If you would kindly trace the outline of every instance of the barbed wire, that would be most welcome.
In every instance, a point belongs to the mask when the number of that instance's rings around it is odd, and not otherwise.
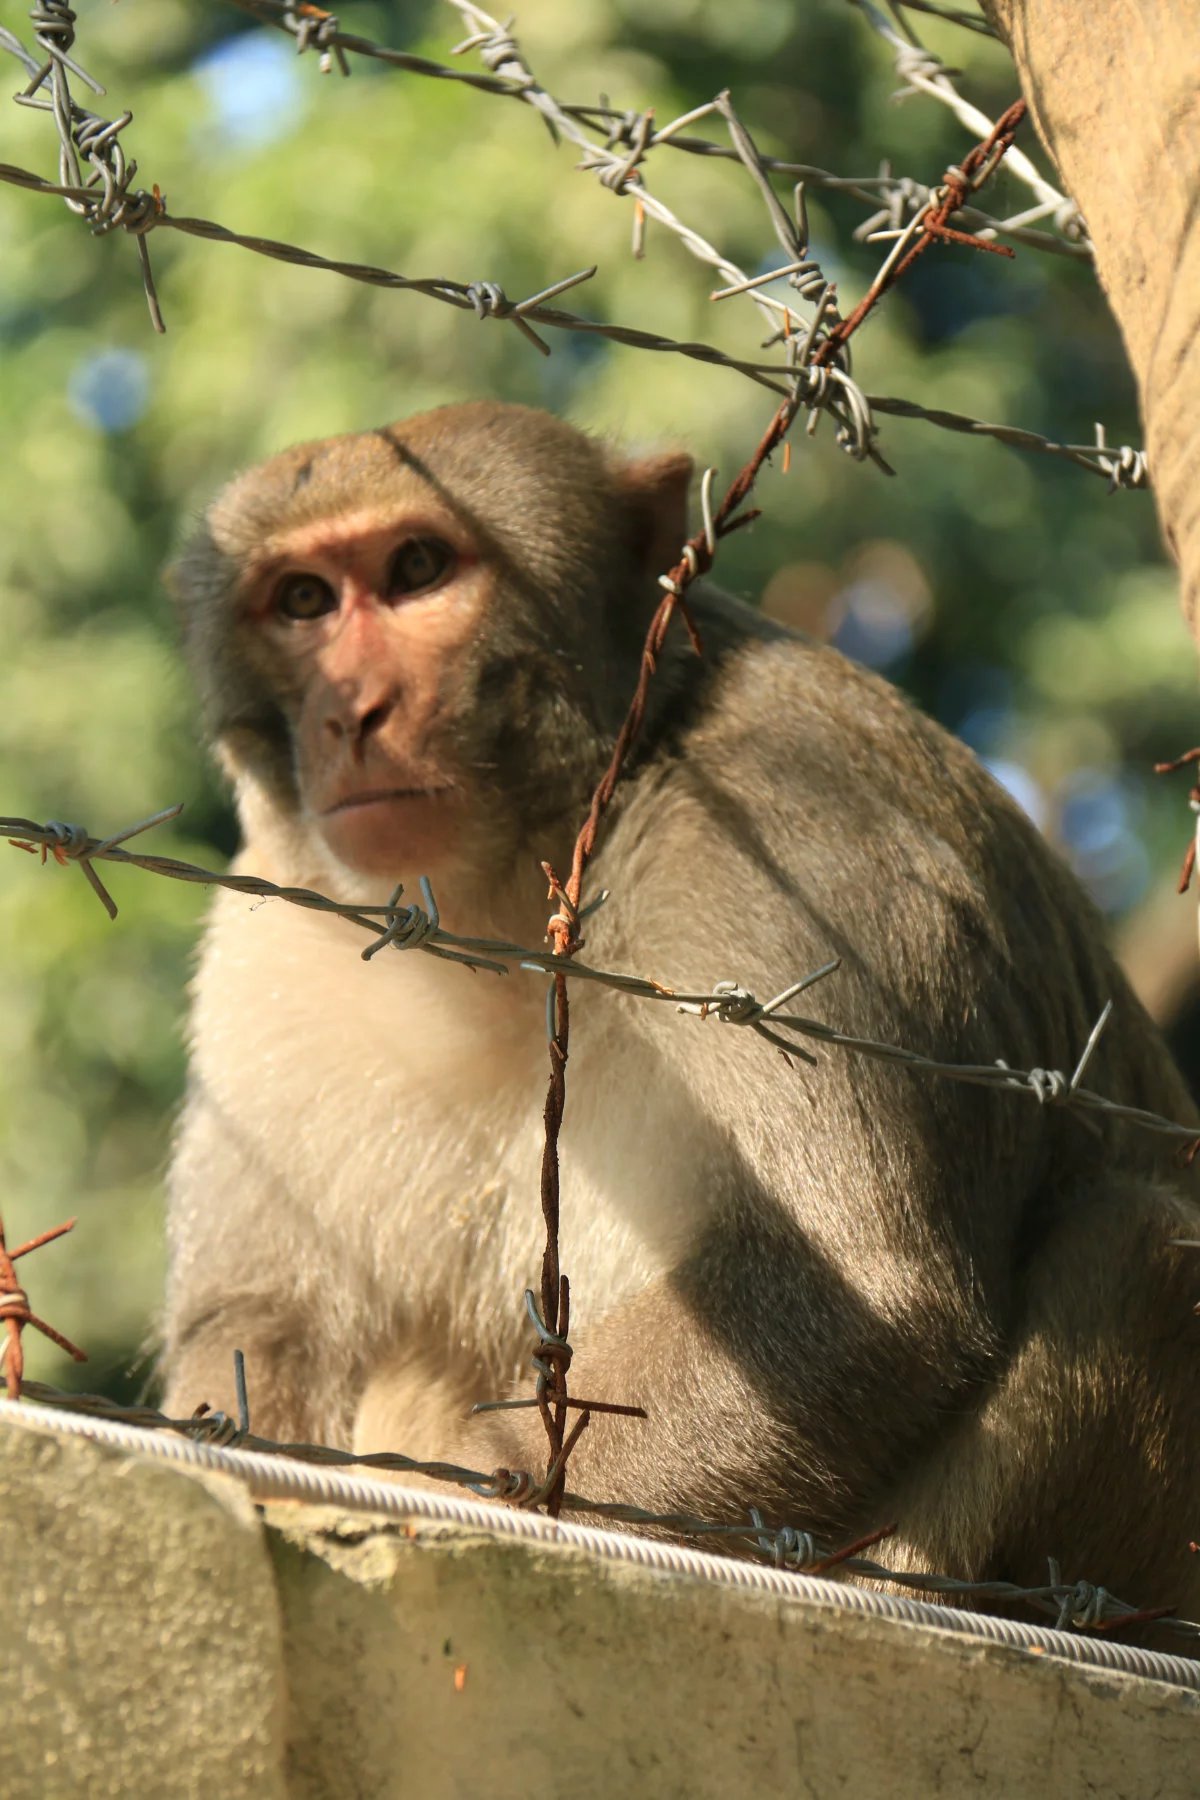
[[[76,1223],[75,1219],[45,1231],[13,1250],[7,1248],[3,1221],[0,1217],[0,1319],[5,1329],[4,1341],[0,1346],[0,1366],[4,1366],[7,1395],[12,1401],[21,1398],[24,1368],[23,1331],[27,1326],[35,1329],[79,1363],[87,1361],[86,1353],[31,1310],[28,1296],[13,1267],[19,1259],[70,1232]]]
[[[992,438],[1016,448],[1030,450],[1066,461],[1107,479],[1110,491],[1148,488],[1151,482],[1146,452],[1126,445],[1114,449],[1108,446],[1105,428],[1099,421],[1095,425],[1095,440],[1092,445],[1060,443],[1014,426],[990,423],[940,408],[929,408],[911,401],[871,394],[865,397],[873,413],[923,420],[950,431]]]
[[[295,245],[233,231],[212,221],[170,214],[160,194],[153,226],[214,242],[230,244],[268,258],[337,275],[362,284],[413,292],[483,318],[513,320],[545,355],[550,349],[527,329],[533,323],[581,334],[594,335],[644,351],[677,354],[714,366],[728,368],[779,394],[789,391],[780,378],[788,373],[786,365],[741,359],[703,342],[674,340],[662,334],[614,323],[592,320],[548,306],[548,299],[593,277],[595,267],[570,275],[520,302],[510,301],[499,284],[489,281],[462,283],[439,277],[410,277],[375,266],[325,257]],[[87,198],[91,190],[48,181],[22,168],[0,162],[0,181],[39,193],[80,201]]]
[[[1177,885],[1177,893],[1184,894],[1189,887],[1200,855],[1200,778],[1194,780],[1188,792],[1187,803],[1194,816],[1193,829],[1186,848]],[[1195,769],[1200,762],[1200,748],[1192,748],[1176,758],[1156,763],[1153,772],[1159,775],[1174,773],[1186,768]]]
[[[1143,1608],[1122,1599],[1105,1587],[1085,1579],[1063,1580],[1060,1559],[1048,1558],[1048,1582],[1035,1587],[1004,1580],[979,1580],[893,1568],[862,1553],[895,1534],[896,1525],[883,1526],[839,1547],[817,1534],[790,1524],[770,1525],[758,1507],[750,1507],[744,1520],[711,1520],[685,1512],[659,1512],[628,1503],[600,1501],[569,1490],[561,1495],[562,1511],[647,1531],[716,1543],[774,1567],[807,1574],[833,1574],[863,1582],[882,1583],[942,1600],[1021,1604],[1054,1622],[1056,1628],[1103,1635],[1152,1622],[1189,1640],[1200,1638],[1200,1624],[1176,1617],[1170,1607]],[[33,1403],[154,1433],[168,1431],[230,1452],[269,1456],[304,1465],[356,1469],[390,1475],[408,1475],[467,1490],[482,1498],[528,1507],[541,1486],[529,1473],[501,1468],[487,1472],[444,1461],[426,1461],[395,1452],[354,1453],[318,1444],[279,1442],[252,1433],[243,1364],[237,1352],[239,1418],[202,1408],[189,1418],[174,1419],[149,1406],[123,1406],[103,1396],[66,1391],[33,1380],[23,1383],[24,1396]]]
[[[361,35],[343,32],[336,15],[280,0],[229,0],[233,6],[293,37],[299,50],[318,50],[322,73],[330,73],[336,59],[342,75],[350,74],[350,56],[372,59],[413,74],[466,85],[478,91],[520,101],[532,76],[514,67],[511,77],[478,73],[391,48]],[[701,107],[657,129],[650,113],[600,104],[553,101],[552,137],[570,135],[561,128],[560,116],[589,131],[602,132],[609,147],[637,148],[641,158],[662,145],[682,154],[736,161],[736,150],[713,140],[684,135],[683,125],[700,121],[710,108]],[[814,165],[772,155],[763,157],[769,171],[817,186],[842,190],[874,207],[884,194],[902,196],[914,183],[883,173],[872,177],[846,178]],[[973,211],[968,225],[1009,235],[1033,248],[1074,258],[1091,259],[1090,246]],[[494,42],[513,47],[512,21],[502,27],[489,17],[489,26],[455,48],[460,52]],[[485,15],[473,6],[479,24]]]
[[[953,24],[981,36],[1000,42],[999,35],[989,22],[979,14],[937,4],[935,0],[892,0],[893,9],[900,18],[905,11],[915,11],[937,18],[940,22]]]
[[[1065,459],[1123,489],[1148,485],[1144,454],[1128,446],[1098,454],[1090,446],[1066,445],[1022,428],[992,425],[909,400],[863,394],[841,358],[823,379],[812,359],[814,328],[787,302],[763,291],[770,281],[783,280],[837,325],[836,297],[808,246],[802,182],[797,185],[795,228],[770,188],[770,173],[806,167],[763,156],[724,94],[655,131],[650,115],[562,105],[537,82],[510,30],[468,0],[448,0],[473,33],[457,50],[478,49],[490,73],[466,84],[533,104],[556,137],[567,137],[584,153],[580,166],[593,171],[610,190],[635,200],[635,238],[649,217],[677,235],[689,251],[717,270],[725,284],[713,298],[746,295],[775,325],[767,344],[786,343],[784,363],[733,356],[715,346],[568,313],[548,302],[596,273],[594,268],[565,277],[521,301],[510,301],[500,283],[407,276],[371,265],[331,258],[271,238],[236,232],[211,220],[172,215],[159,189],[129,191],[137,163],[125,159],[118,137],[133,115],[107,122],[81,108],[70,95],[69,74],[104,92],[73,58],[74,12],[60,0],[48,0],[33,15],[46,60],[41,64],[8,30],[0,30],[0,47],[17,57],[31,79],[22,99],[53,113],[60,144],[60,180],[56,183],[9,164],[0,164],[0,181],[66,200],[99,233],[123,228],[136,234],[154,327],[164,329],[145,242],[151,229],[168,229],[370,285],[413,292],[483,317],[510,321],[545,355],[550,348],[532,327],[536,324],[725,367],[782,396],[800,397],[814,426],[823,410],[834,414],[839,446],[891,473],[877,446],[874,410]],[[649,152],[661,144],[737,158],[757,179],[789,263],[761,276],[748,276],[648,191],[642,167]],[[325,66],[348,69],[347,54],[367,55],[411,72],[451,79],[467,74],[341,32],[335,16],[316,7],[287,5],[284,0],[232,0],[239,6],[294,36],[299,50],[318,49]],[[849,182],[812,170],[819,178],[884,204],[857,234],[870,240],[911,231],[944,206],[944,190],[885,175]],[[950,207],[947,216],[961,220],[978,246],[1002,229],[1023,230],[1031,219],[1005,222]],[[725,118],[733,140],[732,148],[682,138],[682,128],[714,113]],[[915,48],[863,0],[870,22],[908,53]],[[950,78],[930,75],[930,91],[945,101]],[[985,115],[961,103],[958,116],[988,126]],[[78,167],[84,149],[92,173],[85,185]],[[38,100],[38,88],[50,78],[53,100]],[[606,133],[604,145],[587,136],[599,126]],[[807,342],[808,356],[797,355],[796,344]]]
[[[873,0],[849,0],[892,51],[896,71],[904,84],[897,97],[902,99],[913,93],[922,93],[948,107],[968,132],[977,137],[986,137],[996,126],[988,116],[961,95],[941,59],[926,49],[909,27],[902,33]],[[1010,224],[1033,224],[1036,219],[1052,217],[1058,230],[1080,243],[1087,241],[1086,227],[1076,203],[1046,179],[1025,153],[1015,148],[1005,161],[1009,171],[1031,189],[1038,204]]]
[[[402,902],[402,888],[381,903],[340,902],[311,889],[281,886],[254,875],[224,873],[170,857],[132,852],[120,847],[133,837],[180,815],[177,805],[101,840],[81,826],[0,816],[0,834],[13,845],[64,865],[77,864],[112,918],[118,911],[94,866],[98,861],[133,867],[163,878],[269,899],[342,918],[370,934],[375,941],[360,954],[368,960],[385,948],[412,950],[502,976],[514,970],[595,984],[648,1003],[668,1004],[693,1017],[747,1028],[774,1048],[801,1060],[814,1060],[803,1046],[810,1041],[952,1080],[1023,1095],[1039,1103],[1085,1114],[1094,1113],[1190,1144],[1200,1135],[1197,1126],[1117,1102],[1081,1086],[1086,1067],[1113,1014],[1111,1001],[1102,1010],[1071,1075],[1052,1069],[1010,1067],[1007,1063],[961,1064],[848,1032],[786,1009],[790,1001],[838,972],[838,958],[799,978],[764,1003],[734,980],[716,981],[708,992],[684,992],[648,977],[597,968],[572,957],[563,962],[555,950],[451,933],[440,925],[436,900],[426,877],[420,881],[424,904]],[[580,887],[604,811],[618,781],[615,751],[595,817],[580,857]],[[574,928],[593,909],[576,903],[555,876],[555,900],[576,906]],[[571,921],[554,918],[551,936],[557,941]],[[622,760],[633,741],[633,733],[621,744]],[[592,905],[610,902],[606,891]],[[648,688],[640,689],[643,706]]]
[[[59,144],[58,182],[3,164],[0,180],[63,199],[98,235],[121,228],[135,234],[152,322],[164,329],[145,242],[151,229],[169,229],[367,284],[410,291],[486,318],[510,321],[544,355],[550,348],[534,325],[599,335],[632,348],[682,355],[750,377],[783,400],[752,456],[714,509],[710,474],[702,491],[704,524],[661,580],[664,595],[648,630],[637,687],[608,768],[597,786],[564,882],[546,865],[555,910],[548,923],[549,950],[444,932],[428,880],[420,882],[424,905],[404,904],[400,887],[382,905],[343,905],[317,893],[124,850],[126,840],[178,813],[176,807],[101,840],[76,825],[0,818],[0,829],[22,848],[77,863],[111,917],[117,909],[94,864],[121,861],[163,875],[335,913],[373,935],[366,959],[386,948],[411,949],[502,975],[512,967],[549,977],[551,1063],[541,1190],[546,1237],[539,1297],[526,1293],[538,1383],[533,1401],[483,1403],[536,1405],[548,1435],[547,1471],[474,1472],[387,1454],[356,1457],[309,1446],[310,1458],[433,1475],[553,1516],[565,1504],[622,1522],[692,1533],[721,1532],[789,1567],[833,1567],[947,1596],[1021,1599],[1095,1629],[1153,1618],[1086,1584],[1051,1582],[1040,1590],[893,1573],[859,1554],[885,1532],[834,1551],[789,1526],[771,1534],[753,1512],[749,1529],[588,1501],[566,1493],[567,1462],[593,1411],[640,1412],[619,1402],[568,1395],[570,1289],[559,1263],[558,1131],[565,1102],[569,980],[590,980],[693,1016],[748,1027],[790,1060],[817,1061],[804,1044],[813,1042],[945,1078],[1026,1094],[1036,1101],[1165,1133],[1195,1147],[1197,1128],[1108,1100],[1080,1083],[1112,1008],[1098,1019],[1074,1072],[952,1063],[844,1032],[783,1008],[838,967],[830,962],[763,1003],[734,980],[718,981],[709,993],[681,994],[651,980],[588,967],[578,961],[583,882],[609,805],[642,719],[658,656],[676,611],[695,638],[685,599],[689,584],[711,567],[718,541],[757,515],[744,507],[759,472],[803,410],[811,432],[827,410],[844,450],[891,472],[876,444],[875,410],[1066,457],[1121,487],[1146,485],[1145,459],[1130,447],[1109,451],[1099,426],[1095,446],[1069,445],[907,401],[867,397],[850,374],[849,341],[883,296],[936,237],[1011,254],[988,239],[998,234],[1049,240],[1032,228],[1047,216],[1087,255],[1078,214],[1023,155],[1010,150],[1023,102],[993,123],[962,99],[942,65],[866,0],[854,1],[891,45],[905,82],[947,104],[982,140],[938,185],[926,186],[886,173],[855,181],[817,174],[876,208],[857,236],[891,245],[861,300],[846,316],[811,249],[802,177],[788,213],[771,178],[803,167],[763,155],[726,92],[657,129],[650,114],[563,105],[537,80],[510,29],[468,0],[447,0],[471,31],[456,53],[477,52],[486,67],[482,77],[343,35],[334,14],[280,0],[233,0],[292,34],[300,52],[316,51],[324,69],[348,73],[351,54],[370,55],[403,70],[518,99],[582,154],[579,167],[633,206],[634,253],[640,253],[648,221],[667,230],[724,282],[713,299],[747,298],[771,328],[764,349],[782,345],[781,361],[739,358],[706,344],[580,317],[548,304],[596,273],[585,269],[514,303],[496,282],[414,278],[170,213],[159,189],[131,189],[137,167],[119,143],[132,114],[105,121],[73,99],[70,77],[104,93],[72,57],[76,15],[62,0],[39,0],[32,14],[41,61],[0,28],[0,47],[20,60],[30,80],[19,101],[52,114]],[[648,189],[645,162],[659,145],[740,162],[758,191],[785,262],[751,277]],[[7,1327],[7,1378],[21,1392],[21,1329],[31,1324],[79,1359],[84,1354],[33,1315],[11,1267],[16,1258],[69,1228],[64,1226],[8,1255],[0,1231],[0,1316]],[[1006,152],[1038,203],[1013,219],[997,220],[966,204]],[[684,129],[711,117],[723,120],[730,146],[684,136]],[[243,1381],[234,1436],[250,1446],[297,1452],[251,1439]],[[230,1422],[190,1421],[192,1430],[226,1430]],[[787,284],[787,300],[765,291],[773,280]],[[567,1433],[568,1409],[580,1415]]]
[[[473,30],[456,51],[478,50],[494,80],[507,75],[509,86],[488,88],[533,105],[552,130],[585,152],[581,168],[594,170],[613,192],[633,196],[641,225],[648,214],[680,238],[688,250],[720,271],[727,285],[712,296],[714,300],[745,293],[761,306],[772,302],[761,290],[766,282],[785,278],[802,297],[818,302],[831,289],[811,253],[803,207],[803,180],[813,178],[886,203],[855,235],[871,241],[887,232],[906,230],[941,209],[943,232],[955,218],[982,244],[1002,231],[1023,232],[1035,222],[1030,213],[1006,222],[965,207],[966,188],[953,196],[960,204],[944,207],[944,191],[885,175],[852,184],[805,165],[783,163],[751,148],[753,161],[745,154],[749,137],[726,93],[655,130],[650,114],[566,105],[552,97],[537,79],[511,29],[469,0],[446,0]],[[748,277],[646,191],[643,166],[651,151],[663,144],[695,153],[738,157],[756,172],[788,263],[761,276]],[[1019,428],[990,425],[907,400],[884,401],[877,410],[978,436],[990,436],[1015,448],[1061,457],[1109,480],[1110,490],[1148,485],[1145,454],[1126,445],[1107,453],[1101,427],[1097,427],[1099,456],[1088,446],[1066,445]],[[960,97],[946,71],[921,46],[896,35],[882,14],[868,4],[863,9],[908,69],[917,55],[921,83],[985,141],[995,139],[998,126]],[[285,0],[233,0],[233,4],[295,35],[301,51],[309,45],[304,26],[319,9],[288,6]],[[1041,176],[1027,156],[1010,146],[1006,161],[1035,191],[1043,215],[1048,208],[1073,227],[1078,209]],[[865,421],[848,429],[846,417],[839,419],[839,444],[888,468],[874,448],[873,398],[856,389],[852,411]],[[730,150],[703,140],[684,140],[681,129],[715,112],[725,117],[734,141]],[[796,233],[775,198],[767,177],[775,172],[799,175]],[[323,43],[377,56],[384,48],[361,39],[348,43],[333,14],[322,14]],[[786,302],[773,302],[784,318],[768,343],[809,330]],[[600,149],[586,135],[598,122],[608,127],[609,143]],[[812,387],[804,397],[814,419],[825,394]],[[1090,251],[1077,230],[1069,250],[1088,256]],[[628,154],[620,156],[613,151],[614,125],[620,129],[616,140]],[[433,65],[441,76],[451,78],[458,72]]]
[[[858,242],[872,242],[875,233],[886,229],[897,230],[929,203],[931,188],[909,176],[898,177],[891,173],[890,163],[886,158],[877,177],[838,178],[817,170],[803,177],[808,183],[844,191],[872,206],[876,210],[853,230],[852,237]],[[1050,253],[1072,260],[1095,263],[1090,244],[1076,242],[1013,221],[999,220],[976,206],[965,204],[952,215],[955,220],[984,242],[1001,236],[1016,245]],[[815,177],[819,174],[826,177],[819,183]]]
[[[59,191],[71,210],[84,218],[95,236],[121,229],[135,236],[144,288],[153,326],[159,332],[165,330],[145,236],[160,217],[161,199],[157,191],[128,191],[139,165],[126,157],[119,136],[132,121],[131,111],[109,121],[79,104],[72,96],[68,75],[73,75],[99,97],[106,90],[70,56],[75,36],[75,12],[64,0],[37,0],[30,13],[36,40],[44,60],[31,56],[12,32],[0,27],[0,46],[21,61],[30,79],[25,89],[13,97],[18,104],[53,115],[59,146]],[[91,172],[84,183],[81,157]],[[48,98],[41,90],[49,85]]]
[[[862,298],[848,316],[830,325],[811,358],[817,366],[830,364],[844,351],[847,342],[884,295],[905,275],[918,258],[939,240],[960,242],[971,248],[1009,257],[1015,255],[1010,247],[994,245],[950,226],[949,221],[964,198],[985,183],[1010,149],[1027,110],[1023,99],[1010,106],[984,139],[958,165],[947,169],[943,183],[930,191],[927,203],[901,228],[873,233],[874,239],[894,239],[893,247]]]

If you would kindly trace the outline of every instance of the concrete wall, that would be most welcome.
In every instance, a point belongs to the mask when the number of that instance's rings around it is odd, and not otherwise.
[[[475,1799],[498,1789],[586,1800],[645,1795],[657,1800],[740,1800],[740,1796],[1046,1796],[1195,1796],[1200,1742],[1200,1694],[961,1637],[943,1630],[852,1615],[806,1599],[747,1592],[596,1558],[564,1543],[521,1543],[483,1531],[274,1502],[256,1509],[233,1478],[179,1471],[96,1443],[0,1423],[0,1680],[4,1717],[0,1791],[9,1800],[201,1795],[227,1800],[399,1800]]]

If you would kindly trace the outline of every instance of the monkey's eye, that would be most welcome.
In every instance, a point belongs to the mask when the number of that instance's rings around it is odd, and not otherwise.
[[[276,612],[285,618],[297,621],[310,621],[336,609],[338,604],[336,594],[328,582],[311,573],[295,573],[283,579],[276,590],[274,604]]]
[[[409,539],[400,546],[393,557],[388,574],[388,594],[394,596],[417,592],[433,585],[449,568],[453,560],[453,553],[448,545],[435,537]]]

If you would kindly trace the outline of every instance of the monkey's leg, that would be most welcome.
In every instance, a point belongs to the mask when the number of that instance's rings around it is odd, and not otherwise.
[[[882,1323],[867,1306],[829,1288],[815,1265],[805,1280],[793,1267],[792,1284],[773,1315],[763,1242],[729,1231],[691,1260],[591,1326],[583,1318],[571,1332],[575,1353],[568,1382],[573,1397],[642,1406],[645,1420],[594,1412],[572,1455],[567,1485],[592,1499],[633,1503],[660,1512],[684,1511],[714,1520],[746,1519],[751,1505],[776,1519],[844,1535],[857,1524],[859,1497],[877,1487],[880,1466],[902,1467],[903,1447],[917,1431],[931,1430],[927,1347],[915,1325]],[[471,1421],[463,1440],[462,1458],[478,1468],[500,1464],[542,1474],[548,1446],[537,1412],[505,1411]]]
[[[452,1374],[436,1371],[421,1357],[400,1355],[370,1372],[354,1418],[352,1447],[359,1454],[390,1450],[423,1461],[456,1461],[473,1400],[478,1397],[467,1384]]]
[[[880,1505],[880,1519],[896,1518],[901,1530],[880,1558],[893,1566],[1042,1585],[1052,1556],[1066,1580],[1089,1579],[1138,1607],[1173,1606],[1185,1617],[1200,1619],[1200,1559],[1188,1549],[1200,1518],[1200,1329],[1192,1310],[1200,1290],[1198,1253],[1171,1246],[1170,1239],[1200,1237],[1200,1214],[1177,1195],[1114,1176],[1110,1188],[1077,1198],[1038,1248],[1025,1272],[1023,1320],[1005,1376]],[[1180,1649],[1181,1640],[1158,1637],[1159,1646]]]
[[[243,1351],[252,1431],[255,1435],[280,1441],[348,1445],[357,1387],[353,1370],[333,1369],[322,1355],[311,1324],[267,1300],[246,1296],[233,1303],[196,1315],[178,1328],[165,1356],[166,1390],[163,1409],[174,1418],[188,1417],[202,1403],[237,1418],[233,1351]]]

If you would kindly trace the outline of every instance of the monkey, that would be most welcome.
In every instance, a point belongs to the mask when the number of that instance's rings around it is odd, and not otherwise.
[[[1135,1603],[1200,1615],[1200,1579],[1188,1550],[1200,1487],[1200,1342],[1190,1255],[1172,1240],[1200,1237],[1195,1181],[1172,1144],[1119,1121],[814,1045],[817,1062],[787,1061],[761,1038],[611,990],[575,989],[562,1150],[562,1265],[573,1275],[572,1392],[645,1409],[645,1421],[595,1414],[571,1456],[569,1484],[590,1497],[729,1522],[760,1513],[840,1542],[895,1521],[888,1559],[896,1569],[1041,1585],[1049,1558]],[[691,458],[673,450],[633,459],[545,413],[481,400],[283,451],[221,491],[170,572],[207,732],[234,790],[243,843],[235,868],[360,904],[428,876],[447,930],[536,947],[546,926],[545,861],[562,868],[633,691],[647,622],[686,537]],[[474,1403],[528,1390],[529,1326],[520,1301],[540,1265],[546,980],[471,970],[412,949],[361,960],[362,934],[342,917],[217,893],[193,984],[188,1087],[169,1172],[163,1367],[168,1411],[232,1404],[232,1349],[244,1349],[257,1434],[539,1471],[547,1454],[536,1410],[466,1417]],[[839,958],[803,1003],[814,1020],[947,1061],[1070,1070],[1107,1000],[1116,1016],[1088,1065],[1088,1085],[1121,1103],[1193,1121],[1183,1081],[1105,946],[1101,921],[1066,866],[969,751],[882,679],[700,579],[686,590],[703,655],[673,626],[588,879],[612,897],[585,922],[587,960],[694,993],[732,977],[761,998]]]

